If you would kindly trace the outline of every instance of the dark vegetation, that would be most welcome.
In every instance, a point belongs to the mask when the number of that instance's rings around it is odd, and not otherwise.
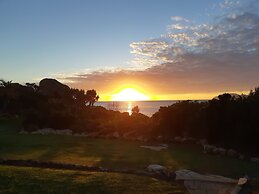
[[[134,107],[133,114],[123,113],[116,111],[108,110],[102,107],[93,106],[99,97],[95,90],[84,91],[84,90],[73,89],[53,79],[43,79],[38,85],[29,83],[22,85],[16,83],[0,81],[0,114],[17,115],[23,119],[23,128],[28,131],[33,131],[40,128],[71,129],[75,133],[98,133],[98,136],[103,136],[117,132],[121,136],[140,136],[149,139],[158,139],[169,140],[177,136],[200,138],[205,138],[212,144],[228,148],[233,148],[252,155],[258,154],[259,140],[259,131],[258,127],[259,111],[259,89],[257,88],[248,95],[241,95],[223,94],[211,100],[205,102],[191,101],[182,101],[167,107],[162,107],[150,118],[140,113],[138,107]]]

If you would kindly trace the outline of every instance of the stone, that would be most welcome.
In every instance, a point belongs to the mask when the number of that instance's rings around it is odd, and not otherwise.
[[[180,142],[182,143],[187,141],[187,138],[183,138],[185,137],[181,138]]]
[[[251,158],[251,162],[255,162],[259,163],[259,158],[253,157]]]
[[[46,96],[54,98],[65,98],[69,97],[70,88],[66,85],[65,85],[54,79],[44,78],[46,79],[41,80],[39,84],[39,93],[40,93]]]
[[[118,132],[114,132],[113,135],[114,138],[119,138],[120,136]]]
[[[208,143],[207,139],[201,139],[199,142],[200,145],[203,145],[208,144]]]
[[[150,164],[147,168],[149,172],[152,172],[156,174],[163,175],[167,174],[167,172],[168,172],[166,167],[156,164]]]
[[[238,157],[239,153],[235,150],[233,149],[229,149],[227,152],[227,156],[232,157]]]
[[[192,137],[190,137],[186,138],[187,141],[191,143],[193,143],[197,141],[197,139]]]
[[[144,138],[142,136],[138,136],[136,139],[139,141],[143,141]]]
[[[217,149],[215,148],[217,147],[212,145],[206,144],[204,145],[203,146],[203,152],[206,154],[213,153],[213,150]]]
[[[227,150],[223,148],[218,148],[218,151],[220,155],[225,156],[227,151]]]
[[[46,135],[50,134],[63,135],[72,135],[72,130],[68,129],[60,129],[56,130],[51,128],[45,128],[41,129],[31,132],[31,134],[35,134]]]
[[[200,140],[196,140],[195,143],[198,145],[202,145],[202,146],[209,143],[208,142],[206,139],[198,139]]]
[[[174,138],[174,141],[177,142],[181,142],[181,140],[182,138],[178,136]]]
[[[167,147],[159,145],[155,146],[155,145],[150,146],[148,145],[143,145],[139,147],[144,148],[156,151],[160,151],[166,149],[167,149]]]
[[[179,170],[175,172],[176,176],[175,180],[180,180],[184,181],[184,185],[190,194],[237,194],[236,190],[237,184],[236,186],[237,182],[236,180],[221,176],[215,175],[203,175],[189,170],[183,169],[184,170]]]
[[[160,144],[158,145],[166,148],[168,148],[168,145],[166,144]]]
[[[93,138],[97,138],[99,136],[99,132],[91,132],[93,133],[88,133],[86,137]]]
[[[28,134],[28,132],[24,130],[20,130],[19,134]]]
[[[248,182],[248,178],[246,177],[241,177],[243,178],[239,178],[238,183],[238,185],[243,185],[247,183]]]
[[[221,176],[217,175],[210,175],[212,174],[204,175],[185,169],[181,169],[183,170],[178,170],[175,172],[176,176],[176,180],[190,180],[205,181],[212,182],[225,183],[236,184],[237,182],[237,180]]]

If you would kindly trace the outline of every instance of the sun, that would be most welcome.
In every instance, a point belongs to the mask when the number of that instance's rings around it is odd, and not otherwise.
[[[112,101],[140,101],[149,100],[150,98],[150,97],[142,93],[136,89],[134,88],[125,88],[123,89],[122,89],[117,93],[113,95],[112,96]]]

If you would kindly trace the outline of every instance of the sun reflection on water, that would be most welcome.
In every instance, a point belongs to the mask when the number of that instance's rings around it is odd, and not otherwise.
[[[132,103],[131,102],[126,102],[128,103],[127,110],[127,111],[129,114],[130,116],[132,113]]]

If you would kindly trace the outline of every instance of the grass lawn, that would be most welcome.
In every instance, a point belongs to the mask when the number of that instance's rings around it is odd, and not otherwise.
[[[14,119],[12,120],[6,120],[2,119],[0,122],[0,158],[15,159],[31,159],[45,161],[50,161],[66,163],[81,164],[92,166],[99,166],[108,168],[125,169],[145,169],[150,164],[155,163],[164,165],[174,170],[185,168],[203,173],[210,173],[223,175],[237,178],[248,174],[250,177],[259,178],[259,164],[223,157],[203,154],[201,148],[195,145],[188,145],[170,144],[169,149],[158,152],[139,147],[145,143],[120,140],[96,139],[90,139],[83,137],[79,137],[55,135],[38,135],[18,134],[17,130],[19,127],[19,121]]]
[[[147,177],[114,173],[84,172],[65,170],[66,171],[23,167],[0,166],[0,193],[22,193],[26,194],[28,193],[32,194],[49,193],[60,193],[64,194],[68,193],[101,194],[114,194],[119,193],[130,194],[134,193],[153,194],[162,194],[166,193],[177,194],[183,194],[183,190],[178,186],[167,182],[161,181]]]

